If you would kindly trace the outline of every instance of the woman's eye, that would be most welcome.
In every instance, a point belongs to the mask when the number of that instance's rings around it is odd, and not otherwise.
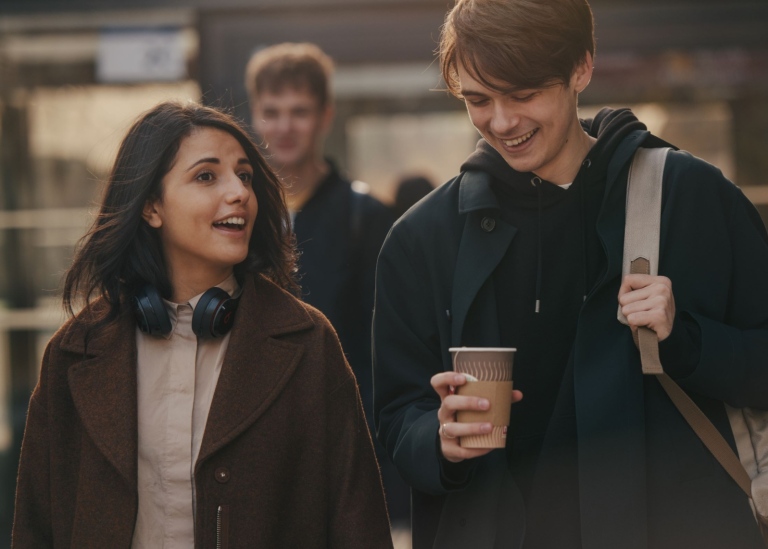
[[[212,181],[214,178],[213,172],[205,171],[197,175],[196,179],[200,181],[209,182],[207,181]]]
[[[245,183],[247,184],[251,184],[253,179],[253,174],[249,172],[242,172],[240,175],[240,179]]]

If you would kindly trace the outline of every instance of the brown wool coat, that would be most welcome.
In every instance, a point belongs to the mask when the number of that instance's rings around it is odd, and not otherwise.
[[[196,549],[217,547],[217,520],[222,548],[392,548],[379,474],[356,385],[332,327],[318,311],[305,305],[261,277],[248,277],[212,404],[195,472],[196,498]],[[135,323],[129,311],[84,345],[84,326],[80,316],[70,321],[54,335],[45,353],[40,379],[30,402],[19,471],[13,534],[13,548],[130,548],[137,510],[137,400]]]

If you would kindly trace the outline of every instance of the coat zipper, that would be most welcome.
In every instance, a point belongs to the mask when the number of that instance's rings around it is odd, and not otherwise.
[[[217,512],[216,527],[216,549],[221,549],[221,519],[222,507],[218,506]]]
[[[216,522],[216,549],[228,549],[229,545],[228,527],[229,529],[228,505],[219,505],[217,509]]]

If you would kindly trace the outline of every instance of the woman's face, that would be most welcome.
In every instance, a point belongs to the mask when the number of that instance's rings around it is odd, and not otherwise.
[[[201,127],[182,140],[171,170],[162,179],[162,197],[146,203],[143,214],[144,219],[159,232],[175,294],[180,290],[179,285],[202,291],[226,279],[232,272],[234,266],[246,259],[258,207],[253,185],[254,169],[238,141],[229,133],[215,128]]]

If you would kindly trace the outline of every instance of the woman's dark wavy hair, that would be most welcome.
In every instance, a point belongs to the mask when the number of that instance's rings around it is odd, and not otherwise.
[[[254,169],[253,185],[258,204],[258,210],[246,260],[235,266],[235,274],[242,283],[245,272],[260,273],[281,287],[295,293],[296,252],[288,213],[284,204],[283,187],[241,125],[230,115],[218,110],[192,103],[163,102],[142,115],[133,125],[122,142],[105,189],[99,212],[92,226],[81,240],[72,265],[66,273],[63,294],[63,306],[70,315],[74,315],[74,306],[80,299],[88,310],[97,298],[103,298],[109,308],[96,318],[99,324],[113,321],[144,283],[154,285],[163,297],[170,298],[172,289],[158,232],[147,224],[142,215],[145,202],[160,198],[162,194],[162,179],[172,168],[182,140],[198,128],[213,128],[227,132],[239,142]]]

